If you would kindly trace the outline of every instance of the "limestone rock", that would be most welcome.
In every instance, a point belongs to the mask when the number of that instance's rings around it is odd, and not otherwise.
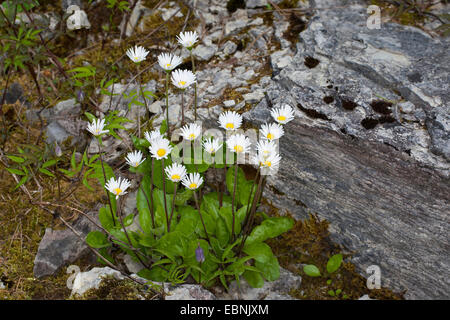
[[[40,278],[46,276],[55,274],[60,268],[77,260],[85,255],[90,253],[88,246],[73,233],[70,229],[58,230],[52,230],[51,228],[47,228],[43,237],[39,245],[38,251],[35,258],[33,272],[36,278]],[[86,217],[82,216],[73,224],[73,228],[80,233],[82,237],[85,237],[89,232],[97,229],[95,225],[90,221]],[[95,220],[97,216],[97,211],[87,213]]]

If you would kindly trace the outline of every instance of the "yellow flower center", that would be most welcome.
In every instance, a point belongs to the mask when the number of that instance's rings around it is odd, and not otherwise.
[[[226,126],[227,129],[234,129],[234,124],[232,123],[227,123]]]
[[[137,167],[139,166],[139,162],[137,160],[135,163],[136,168]]]
[[[116,195],[118,195],[123,192],[122,191],[120,188],[115,188],[114,191]]]
[[[196,134],[192,133],[189,135],[189,139],[194,140],[195,139],[195,135]]]
[[[286,119],[286,117],[282,115],[281,115],[276,118],[280,121],[285,121]]]
[[[211,154],[215,153],[215,149],[213,148],[211,148],[210,153],[213,153]]]
[[[197,184],[193,183],[192,182],[189,186],[190,189],[194,189],[197,188]]]
[[[271,167],[271,162],[269,161],[265,161],[264,164],[265,165],[269,167]]]
[[[162,157],[166,154],[166,150],[162,148],[157,151],[157,155],[160,157]]]
[[[181,177],[179,176],[181,175],[175,174],[173,175],[172,175],[171,179],[174,180],[180,180]]]
[[[165,65],[167,66],[165,67],[170,68],[171,64],[169,63]]]
[[[275,136],[271,133],[268,133],[267,135],[267,139],[272,140],[274,137]]]
[[[184,81],[179,81],[179,83],[177,83],[181,86],[183,86],[187,83]]]
[[[101,129],[96,129],[95,132],[97,134],[99,134],[100,130]]]
[[[234,150],[238,153],[243,152],[244,148],[242,146],[238,145],[237,144],[234,148]]]

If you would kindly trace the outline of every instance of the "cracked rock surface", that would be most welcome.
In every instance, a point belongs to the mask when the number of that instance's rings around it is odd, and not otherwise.
[[[381,284],[397,290],[406,290],[406,299],[445,299],[450,295],[449,287],[450,265],[448,240],[450,217],[449,153],[450,149],[449,104],[449,39],[433,38],[419,29],[385,22],[380,30],[369,30],[366,26],[366,7],[351,1],[339,1],[344,7],[331,10],[318,10],[310,20],[306,30],[300,33],[295,54],[290,63],[280,63],[280,58],[271,55],[275,72],[270,85],[266,88],[269,102],[263,99],[256,107],[244,114],[245,119],[257,125],[269,120],[269,109],[281,103],[288,103],[294,108],[297,118],[285,127],[285,136],[280,142],[280,151],[283,159],[277,176],[272,178],[264,195],[273,201],[276,206],[290,210],[298,218],[305,218],[311,210],[330,221],[333,239],[355,253],[353,260],[363,275],[367,276],[365,269],[372,264],[380,266],[382,275]],[[309,2],[311,6],[326,7],[327,1],[318,0]]]

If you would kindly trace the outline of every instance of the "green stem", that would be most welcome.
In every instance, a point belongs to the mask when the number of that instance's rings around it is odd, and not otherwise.
[[[170,232],[170,227],[173,216],[174,211],[175,203],[176,196],[178,183],[176,182],[175,184],[173,198],[172,204],[171,211],[168,224],[168,232]]]
[[[151,212],[152,226],[154,230],[156,228],[154,215],[153,202],[153,192],[154,168],[154,159],[152,156],[151,173],[151,179],[150,192],[151,208]]]
[[[197,194],[195,190],[194,191],[194,196],[198,212],[205,232],[208,243],[211,245],[210,239],[207,231],[206,226],[203,219],[200,208]]]
[[[231,241],[234,242],[234,238],[235,234],[234,235],[235,223],[235,200],[237,184],[238,166],[237,161],[235,164],[234,187],[233,188],[232,207],[232,226]]]
[[[166,224],[167,230],[169,233],[169,217],[167,207],[166,193],[166,189],[164,167],[164,158],[161,159],[162,163],[162,174],[163,188],[164,206],[165,213],[166,219]]]
[[[181,126],[183,126],[185,121],[184,118],[184,90],[181,90],[181,101],[182,111],[182,115]]]
[[[195,81],[194,86],[194,119],[196,122],[197,118],[197,84]],[[192,67],[192,71],[195,75],[195,64],[194,57],[192,51],[192,49],[190,49],[191,61]]]
[[[170,71],[166,71],[166,117],[168,137],[170,138],[170,132],[169,115],[169,110],[168,112],[169,105],[168,101],[169,81]]]
[[[98,139],[99,145],[99,155],[102,168],[103,175],[104,179],[104,183],[105,185],[107,181],[102,156],[102,150],[101,146],[102,142],[101,143],[101,138]],[[103,188],[105,188],[106,195],[108,199],[113,223],[114,228],[116,226],[115,219],[113,211],[112,204],[109,191],[103,185]]]

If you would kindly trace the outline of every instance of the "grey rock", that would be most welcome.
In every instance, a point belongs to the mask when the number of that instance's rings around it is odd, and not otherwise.
[[[65,13],[66,11],[71,5],[75,5],[81,8],[82,7],[81,0],[62,0],[61,3],[62,8]]]
[[[135,273],[135,274],[142,270],[144,268],[140,262],[134,260],[130,255],[126,254],[123,259],[123,261],[125,264],[127,268],[130,273]]]
[[[244,99],[247,103],[253,103],[251,104],[257,103],[263,99],[264,98],[264,94],[262,90],[256,90],[256,91],[246,94],[243,95]]]
[[[289,48],[285,48],[287,49],[280,50],[275,52],[270,55],[270,59],[272,67],[275,71],[282,69],[286,67],[292,63],[293,59],[291,51]]]
[[[217,51],[218,48],[217,45],[210,45],[208,46],[201,44],[196,47],[192,51],[194,56],[198,59],[202,61],[209,61],[214,55]]]
[[[125,280],[125,276],[118,271],[108,267],[99,268],[95,267],[88,271],[78,273],[75,278],[73,284],[71,295],[76,298],[79,295],[83,295],[86,291],[97,288],[98,289],[105,276],[111,276],[119,280]],[[186,284],[174,286],[165,283],[164,288],[167,300],[215,300],[215,296],[210,292],[199,285]],[[140,283],[143,284],[147,283],[148,281],[134,274],[130,276]],[[162,283],[154,283],[158,285],[162,285]]]
[[[246,3],[246,8],[252,8],[263,7],[267,5],[268,3],[268,1],[266,0],[247,0]]]
[[[2,283],[4,282],[0,281],[0,290],[5,290],[6,288],[6,286]]]
[[[165,8],[161,9],[162,11],[161,17],[162,17],[164,21],[165,21],[169,20],[175,13],[175,17],[184,17],[180,9],[179,11],[179,7],[175,7],[173,8]]]
[[[124,276],[120,272],[109,267],[100,268],[96,267],[86,272],[79,272],[76,276],[74,280],[72,289],[71,296],[82,295],[87,291],[91,289],[98,289],[104,277],[111,276],[119,280],[123,280]]]
[[[294,300],[289,294],[290,289],[297,289],[301,284],[302,278],[298,275],[296,275],[280,267],[280,275],[279,279],[270,282],[266,280],[262,288],[253,288],[243,279],[240,280],[240,288],[235,281],[230,284],[228,292],[225,292],[221,294],[216,294],[217,299],[246,300]]]
[[[5,96],[5,103],[8,104],[14,104],[18,100],[22,101],[23,95],[23,90],[22,86],[18,83],[12,83],[7,89]],[[5,90],[2,90],[2,96],[4,91]]]
[[[407,290],[406,299],[445,299],[450,296],[449,285],[450,267],[448,234],[450,230],[449,143],[449,51],[449,40],[445,38],[432,38],[419,29],[385,22],[380,30],[371,30],[366,27],[367,7],[353,3],[350,9],[320,10],[311,18],[308,28],[299,35],[300,39],[292,63],[280,69],[266,88],[268,100],[264,99],[253,109],[243,114],[244,119],[255,126],[271,120],[269,109],[286,102],[294,108],[296,119],[285,126],[285,136],[280,140],[281,166],[276,178],[270,178],[264,195],[277,206],[288,210],[298,219],[306,218],[309,212],[315,212],[329,221],[332,239],[355,253],[353,261],[362,275],[367,276],[366,268],[371,265],[380,265],[383,285],[398,291]],[[328,2],[324,0],[315,0],[316,7],[325,7]],[[392,101],[391,105],[380,103],[386,100]],[[271,187],[278,193],[269,192]],[[345,3],[339,0],[337,6]]]
[[[228,108],[231,107],[235,106],[236,102],[233,100],[227,100],[223,102],[224,106]]]
[[[217,298],[211,292],[205,289],[199,285],[184,284],[169,290],[166,296],[166,300],[214,300]]]
[[[87,123],[81,119],[81,108],[74,98],[69,100],[61,101],[51,109],[46,110],[40,115],[50,121],[50,122],[45,129],[46,138],[46,142],[50,144],[56,142],[60,144],[70,138],[72,139],[69,147],[75,146],[82,149],[86,142],[85,137],[82,133],[86,127]],[[26,115],[32,119],[36,119],[37,115],[35,110],[29,110],[30,112]]]
[[[53,275],[62,267],[75,261],[91,252],[87,245],[74,234],[70,229],[58,230],[47,228],[38,248],[38,251],[35,258],[33,271],[35,278],[41,278],[49,275]],[[82,216],[71,226],[84,237],[90,232],[97,229],[96,226],[87,218]],[[89,216],[99,223],[97,219],[97,211],[89,212]]]
[[[222,50],[226,55],[230,55],[234,53],[236,51],[237,47],[237,46],[234,42],[229,40],[224,45]]]
[[[378,299],[373,299],[371,298],[366,294],[362,296],[357,300],[376,300]]]

